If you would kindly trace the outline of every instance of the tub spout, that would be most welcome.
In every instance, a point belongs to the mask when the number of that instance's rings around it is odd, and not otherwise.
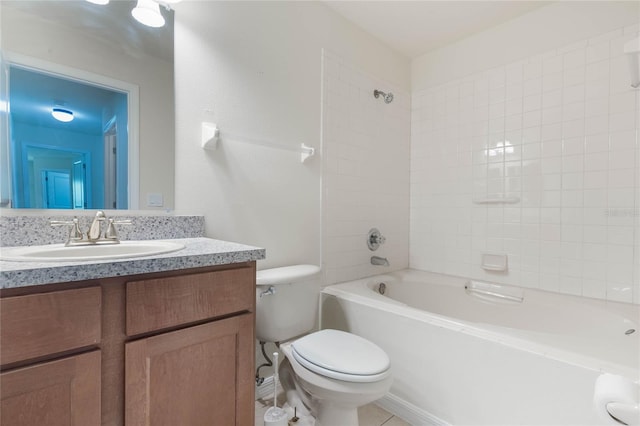
[[[390,266],[389,261],[385,258],[377,256],[372,256],[371,259],[371,263],[372,265],[383,266]]]

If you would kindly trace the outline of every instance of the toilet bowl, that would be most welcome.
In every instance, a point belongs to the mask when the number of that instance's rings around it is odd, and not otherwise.
[[[281,344],[280,349],[286,357],[279,369],[280,378],[290,406],[302,403],[316,417],[316,426],[358,426],[357,408],[381,398],[387,393],[391,385],[392,379],[389,359],[385,352],[372,343],[356,335],[336,330],[325,329],[305,336],[297,340]]]
[[[316,418],[316,426],[358,426],[357,408],[384,396],[391,386],[392,378],[389,358],[381,348],[362,337],[342,331],[329,329],[312,332],[317,314],[320,268],[314,265],[297,265],[258,271],[256,283],[256,334],[259,341],[277,343],[285,357],[279,369],[280,378],[289,405],[301,411],[307,411]]]

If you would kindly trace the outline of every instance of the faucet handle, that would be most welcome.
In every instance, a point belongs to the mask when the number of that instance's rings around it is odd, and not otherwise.
[[[117,221],[112,218],[108,218],[108,226],[105,232],[105,239],[114,240],[119,240],[117,232],[115,225],[131,225],[133,221],[129,219],[125,220],[121,220]]]
[[[71,241],[83,240],[83,234],[79,226],[79,221],[77,217],[75,217],[70,221],[66,221],[50,220],[50,226],[54,227],[61,226],[71,226],[71,227],[67,243]]]
[[[367,247],[372,251],[378,250],[379,246],[385,243],[386,239],[380,232],[377,228],[372,228],[369,232],[367,236]]]

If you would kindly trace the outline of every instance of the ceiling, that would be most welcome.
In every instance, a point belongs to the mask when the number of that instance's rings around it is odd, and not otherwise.
[[[447,45],[476,33],[497,25],[551,3],[547,1],[459,1],[455,0],[441,1],[407,1],[397,0],[375,1],[329,1],[324,2],[331,8],[367,32],[371,34],[395,50],[410,58],[414,58],[434,49]]]
[[[147,27],[134,20],[130,12],[136,4],[136,0],[122,0],[112,1],[104,6],[97,5],[81,0],[63,1],[49,0],[1,0],[2,8],[10,12],[14,10],[32,15],[44,21],[65,27],[91,39],[99,40],[103,43],[107,43],[116,49],[120,49],[135,57],[141,52],[173,63],[173,12],[161,6],[160,10],[166,20],[165,26],[158,28]]]
[[[51,128],[96,135],[101,135],[103,131],[103,114],[107,111],[113,112],[117,103],[127,101],[126,94],[116,92],[106,89],[52,75],[18,67],[11,66],[9,86],[11,103],[10,103],[12,122],[47,128]],[[73,111],[75,119],[68,123],[63,123],[56,120],[51,116],[51,110],[55,105]]]

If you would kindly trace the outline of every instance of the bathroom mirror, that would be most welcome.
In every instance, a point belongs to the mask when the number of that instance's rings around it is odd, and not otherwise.
[[[118,0],[101,6],[84,0],[13,1],[2,0],[0,4],[0,42],[2,53],[0,98],[2,129],[0,136],[0,206],[18,208],[108,209],[173,208],[174,87],[173,82],[173,11],[160,6],[166,24],[160,28],[147,27],[136,21],[130,14],[137,1]],[[75,113],[73,121],[64,124],[53,119],[50,112],[55,108]]]

